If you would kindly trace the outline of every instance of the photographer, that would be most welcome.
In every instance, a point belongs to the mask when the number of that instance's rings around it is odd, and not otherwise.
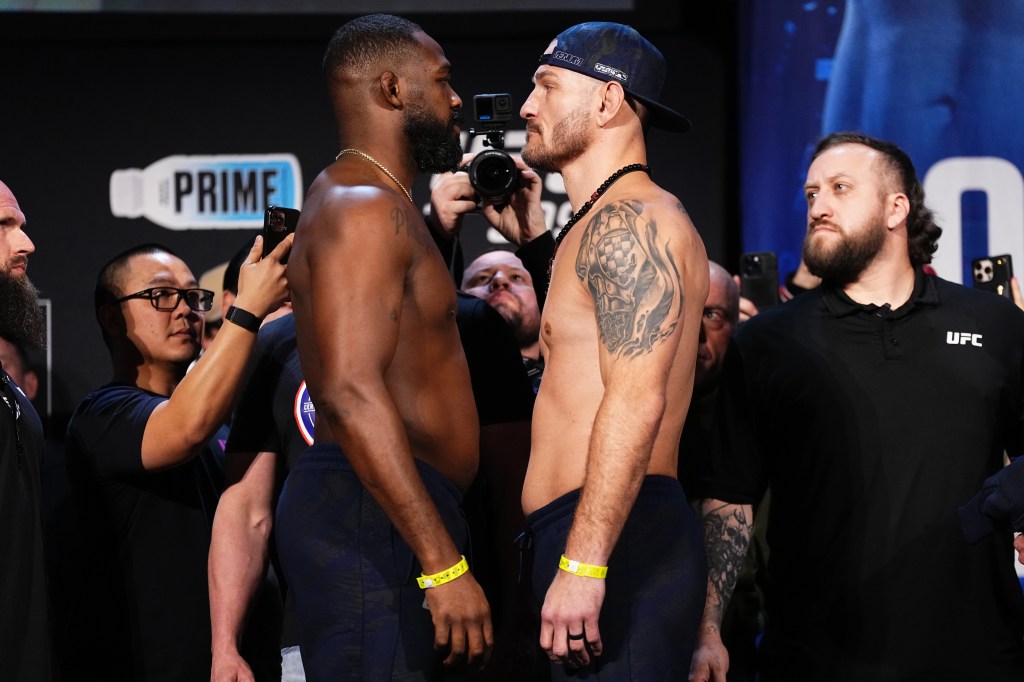
[[[442,175],[431,191],[431,208],[427,221],[447,262],[452,264],[454,259],[453,275],[458,283],[462,280],[461,254],[457,246],[457,237],[461,229],[464,216],[469,213],[477,212],[507,240],[518,247],[516,254],[530,273],[537,296],[538,306],[542,309],[547,286],[547,270],[554,245],[540,202],[543,183],[540,175],[524,164],[518,156],[508,155],[518,169],[518,182],[515,190],[509,197],[483,198],[473,186],[468,169],[477,154],[464,154],[460,166],[463,170]]]

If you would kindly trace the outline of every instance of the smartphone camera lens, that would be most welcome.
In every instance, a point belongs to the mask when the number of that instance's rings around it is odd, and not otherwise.
[[[269,218],[269,229],[275,232],[280,232],[284,230],[285,226],[285,217],[283,211],[277,210],[271,210]]]
[[[993,267],[991,261],[987,260],[982,260],[974,264],[974,277],[977,282],[983,283],[991,281],[993,278]]]
[[[742,271],[744,276],[757,276],[763,273],[762,263],[759,256],[753,255],[744,259],[743,267]]]

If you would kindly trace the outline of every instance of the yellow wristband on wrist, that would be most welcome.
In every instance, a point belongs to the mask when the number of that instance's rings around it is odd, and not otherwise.
[[[452,581],[469,571],[468,563],[462,555],[460,561],[452,567],[437,573],[430,575],[424,574],[416,579],[418,584],[421,589],[427,589],[436,587]]]
[[[562,555],[559,562],[560,569],[573,574],[581,576],[599,579],[605,579],[607,575],[607,566],[599,566],[582,563],[577,561],[568,559],[565,555]]]

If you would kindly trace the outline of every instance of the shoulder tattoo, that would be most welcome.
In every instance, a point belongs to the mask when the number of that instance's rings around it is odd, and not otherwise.
[[[657,343],[672,334],[682,313],[683,297],[679,267],[664,243],[659,242],[657,224],[642,217],[643,202],[626,200],[606,205],[588,221],[576,262],[576,273],[589,290],[593,299],[602,341],[609,352],[631,357],[649,353]]]
[[[396,236],[408,231],[409,228],[405,211],[396,206],[391,209],[390,216],[394,226],[394,233]]]
[[[428,233],[419,225],[415,224],[410,219],[406,208],[396,206],[391,209],[390,216],[392,222],[394,226],[394,235],[398,237],[405,236],[421,247],[433,246],[433,242]]]

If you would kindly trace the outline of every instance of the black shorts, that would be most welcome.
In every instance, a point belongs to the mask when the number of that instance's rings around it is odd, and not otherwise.
[[[598,619],[604,652],[585,669],[572,670],[553,664],[552,679],[625,680],[647,681],[686,680],[705,601],[707,572],[702,534],[677,479],[663,476],[647,476],[609,560],[605,599]],[[526,526],[533,539],[534,556],[533,581],[536,597],[541,603],[557,571],[581,491],[575,490],[559,498],[527,517]]]
[[[434,631],[430,613],[425,607],[425,595],[414,580],[422,573],[422,567],[381,508],[360,481],[337,444],[315,444],[303,454],[289,473],[278,505],[275,536],[285,577],[294,595],[303,662],[308,682],[346,680],[430,680],[440,678],[445,653],[433,649]],[[461,508],[462,494],[455,485],[430,466],[416,460],[418,471],[460,553],[468,545],[468,532]]]

